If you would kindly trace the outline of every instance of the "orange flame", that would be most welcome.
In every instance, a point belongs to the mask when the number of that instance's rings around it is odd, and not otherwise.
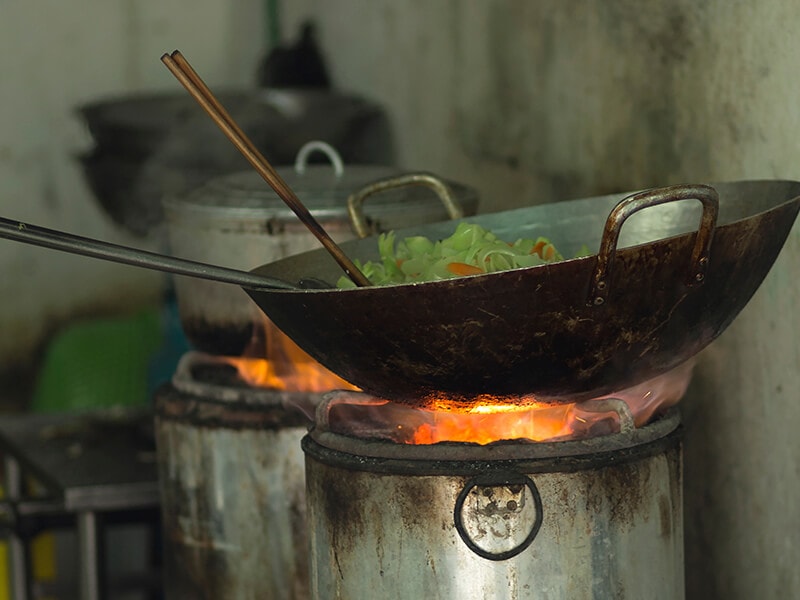
[[[336,389],[355,390],[359,389],[328,370],[312,358],[300,348],[268,319],[263,318],[262,328],[255,334],[243,356],[238,358],[225,357],[228,363],[236,367],[241,378],[251,386],[260,387],[292,392],[325,392]]]
[[[418,427],[409,443],[416,444],[434,444],[442,441],[465,442],[485,444],[504,439],[527,439],[533,441],[543,441],[566,437],[573,433],[572,425],[575,404],[547,405],[526,405],[522,406],[503,404],[499,405],[483,404],[470,409],[466,412],[436,411],[432,417],[432,422],[423,424]]]
[[[432,444],[445,441],[485,444],[501,440],[524,439],[536,442],[584,438],[593,435],[601,435],[618,429],[621,416],[601,402],[616,398],[626,405],[633,423],[637,427],[644,425],[656,414],[677,403],[686,391],[695,362],[691,360],[662,375],[621,391],[581,403],[549,404],[526,401],[515,404],[492,402],[491,396],[482,399],[482,403],[463,411],[433,410],[428,421],[417,426],[408,444]],[[446,400],[441,400],[443,409],[447,406]]]
[[[504,440],[526,440],[535,442],[574,440],[617,433],[625,427],[640,427],[677,402],[683,396],[691,377],[694,361],[689,361],[669,372],[630,388],[583,402],[554,404],[537,402],[531,395],[513,400],[485,395],[476,398],[478,403],[466,407],[448,401],[446,396],[437,397],[432,405],[422,408],[392,402],[360,393],[342,391],[331,395],[318,425],[325,429],[341,434],[392,440],[398,443],[426,445],[442,442],[460,442],[486,444]]]

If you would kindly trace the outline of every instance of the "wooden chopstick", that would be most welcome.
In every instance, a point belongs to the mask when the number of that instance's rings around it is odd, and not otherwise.
[[[179,51],[175,50],[172,54],[164,54],[161,60],[178,80],[194,98],[234,145],[244,156],[256,170],[330,253],[346,274],[357,286],[366,287],[372,285],[367,278],[332,239],[306,208],[290,187],[285,182],[237,124],[197,73]]]
[[[180,51],[176,50],[170,56],[170,57],[190,82],[204,97],[214,110],[216,114],[223,118],[228,125],[236,134],[239,139],[246,144],[251,151],[265,164],[268,170],[273,171],[272,167],[260,153],[249,138],[238,125],[221,103],[213,94],[202,79],[185,58]],[[168,68],[171,66],[167,64]]]

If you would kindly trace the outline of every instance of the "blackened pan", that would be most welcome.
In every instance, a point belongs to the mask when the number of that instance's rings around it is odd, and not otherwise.
[[[546,265],[427,283],[348,289],[307,289],[323,281],[334,282],[342,272],[325,249],[294,255],[245,273],[122,247],[0,218],[0,237],[125,263],[241,285],[277,326],[324,366],[373,395],[422,407],[445,400],[452,406],[484,401],[488,395],[505,402],[576,402],[626,388],[670,370],[699,352],[728,326],[757,290],[781,250],[800,208],[800,181],[744,181],[706,185],[682,185],[634,193],[561,202],[468,218],[507,240],[546,236],[568,257],[584,245],[599,251],[594,255]],[[375,236],[340,244],[350,258],[365,261],[379,258]],[[422,235],[435,239],[451,235],[457,220],[396,231],[397,236]]]
[[[573,255],[583,245],[599,249],[598,254],[552,264],[427,283],[341,290],[246,290],[262,310],[295,342],[330,370],[372,394],[410,404],[427,405],[445,396],[453,403],[470,403],[488,394],[509,401],[531,394],[543,402],[579,401],[625,388],[667,371],[695,355],[721,333],[747,303],[768,272],[785,241],[800,207],[800,181],[744,181],[704,185],[673,186],[627,195],[614,195],[549,204],[468,218],[511,242],[520,237],[548,236],[564,256]],[[334,282],[342,272],[325,250],[314,250],[256,268],[252,274],[293,281],[305,276]],[[341,244],[348,256],[362,261],[378,259],[376,237]],[[453,221],[397,231],[397,235],[424,235],[434,239],[450,235],[456,226]]]

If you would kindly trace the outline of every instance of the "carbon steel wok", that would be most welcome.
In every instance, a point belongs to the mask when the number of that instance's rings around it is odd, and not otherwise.
[[[754,294],[779,253],[800,209],[800,181],[746,181],[721,184],[676,186],[635,193],[575,200],[468,218],[511,242],[518,237],[548,236],[566,257],[573,255],[583,245],[600,248],[596,255],[541,266],[435,282],[344,290],[318,289],[320,281],[335,281],[341,274],[339,265],[322,249],[288,257],[247,272],[198,263],[101,242],[0,218],[0,237],[114,261],[240,285],[278,326],[322,365],[374,395],[422,407],[444,398],[452,406],[470,404],[488,394],[509,402],[574,402],[624,389],[669,370],[696,354],[725,329]],[[374,261],[378,256],[375,236],[340,245],[350,258]],[[454,220],[397,231],[398,236],[423,235],[436,239],[451,234],[455,227]]]
[[[727,327],[752,296],[776,259],[800,208],[800,181],[744,181],[662,188],[631,195],[613,195],[549,204],[469,218],[508,240],[542,235],[550,238],[564,256],[574,256],[583,243],[600,251],[597,255],[523,269],[427,283],[342,290],[245,290],[272,321],[314,358],[340,376],[374,395],[410,404],[427,405],[446,394],[453,404],[469,403],[484,393],[499,396],[535,395],[537,400],[551,402],[584,400],[627,387],[667,371],[699,352]],[[256,268],[251,273],[291,281],[303,276],[335,282],[342,272],[325,250],[314,250]],[[348,256],[363,261],[378,258],[375,236],[341,244]],[[450,235],[456,225],[451,221],[397,231],[398,237],[422,234],[434,239]]]

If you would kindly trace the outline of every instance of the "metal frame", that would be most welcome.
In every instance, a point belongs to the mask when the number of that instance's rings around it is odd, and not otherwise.
[[[0,503],[0,535],[7,539],[9,546],[9,572],[12,597],[16,600],[27,600],[37,596],[31,576],[29,541],[36,532],[55,527],[74,526],[78,539],[79,567],[78,580],[80,600],[99,600],[105,596],[107,584],[105,575],[103,544],[105,526],[111,521],[149,522],[159,507],[158,481],[155,467],[131,466],[132,457],[143,451],[133,443],[116,438],[109,447],[91,446],[98,443],[91,419],[110,418],[107,414],[99,412],[75,414],[35,414],[6,417],[0,424],[0,452],[3,456],[5,496]],[[64,449],[78,438],[82,426],[89,432],[84,453],[65,464]],[[32,496],[24,493],[23,478],[29,475],[44,487],[44,494]],[[63,439],[55,440],[42,437],[41,432],[59,427],[66,432]],[[141,413],[129,413],[133,424],[143,417]],[[115,414],[116,421],[98,421],[119,424],[124,416]]]

